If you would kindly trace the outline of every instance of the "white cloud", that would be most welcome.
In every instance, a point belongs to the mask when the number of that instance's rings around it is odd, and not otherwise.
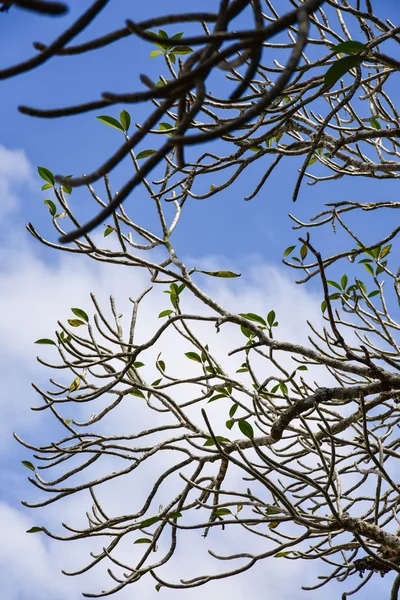
[[[46,263],[36,250],[36,246],[17,233],[11,245],[0,248],[0,310],[1,368],[2,384],[0,433],[3,479],[13,489],[0,507],[3,543],[0,552],[0,569],[2,573],[2,597],[6,600],[64,600],[77,597],[81,590],[94,591],[110,584],[103,566],[79,578],[66,578],[60,574],[61,568],[72,569],[83,565],[93,547],[93,540],[64,543],[46,540],[42,534],[25,534],[32,525],[47,524],[50,529],[60,531],[60,522],[81,523],[89,504],[87,495],[72,497],[38,511],[23,511],[9,504],[20,497],[39,499],[38,492],[22,479],[29,471],[17,475],[9,467],[9,461],[19,449],[11,439],[11,431],[16,430],[26,439],[39,438],[44,442],[51,440],[54,424],[46,413],[31,413],[29,405],[40,406],[40,399],[30,388],[31,379],[43,383],[51,371],[35,362],[34,355],[38,353],[51,362],[57,354],[53,346],[33,346],[35,339],[46,337],[54,338],[57,320],[71,318],[70,307],[80,307],[91,313],[90,292],[94,292],[107,313],[107,298],[111,292],[116,298],[118,310],[128,316],[131,306],[127,297],[135,297],[147,284],[144,271],[130,272],[124,267],[96,264],[75,255],[62,255],[56,264]],[[287,280],[280,270],[250,256],[248,263],[253,265],[246,277],[228,282],[204,277],[199,280],[218,301],[239,312],[253,312],[264,315],[274,308],[280,321],[279,336],[290,341],[304,341],[309,331],[305,321],[319,315],[319,299]],[[264,597],[267,591],[276,600],[284,600],[295,594],[301,598],[300,585],[306,568],[301,564],[270,560],[258,565],[247,574],[181,593],[190,600],[201,599],[205,594],[212,600],[228,595],[234,600],[240,600],[248,595]],[[212,572],[219,566],[205,552],[210,545],[222,553],[230,553],[233,546],[242,547],[242,534],[214,532],[210,537],[212,543],[203,540],[199,532],[190,532],[188,546],[179,550],[176,560],[166,568],[168,579],[177,581],[190,572],[194,575]],[[145,492],[155,474],[146,469],[134,483],[129,480],[107,486],[102,496],[113,514],[118,514]],[[15,179],[29,181],[30,169],[23,153],[4,151],[9,171],[0,171],[0,184],[14,190]],[[141,307],[139,335],[146,338],[159,324],[158,313],[168,306],[168,297],[160,292]],[[169,334],[163,342],[166,361],[178,374],[184,364],[186,373],[196,372],[196,365],[188,361],[182,364],[183,352],[188,350],[186,342],[173,340]],[[209,332],[210,346],[218,356],[225,354],[244,339],[238,331],[222,327],[218,336],[212,324]],[[109,431],[139,426],[146,415],[137,405],[126,407],[107,421]],[[152,581],[148,578],[117,596],[122,600],[135,594],[141,598],[159,598]],[[201,257],[195,264],[214,270],[222,267],[215,257]],[[121,557],[129,563],[132,555],[132,539],[121,550]],[[183,299],[186,311],[195,312],[198,303],[190,298]],[[162,590],[162,595],[171,600],[180,592]],[[222,408],[213,406],[217,420],[223,422]],[[237,366],[243,359],[237,356],[224,362]],[[109,461],[95,466],[98,470],[113,467]],[[254,547],[261,551],[265,542],[258,538]],[[57,372],[56,379],[63,380],[64,374]],[[200,334],[205,335],[206,327],[200,326]],[[231,268],[225,261],[222,268]],[[164,458],[157,465],[161,470]]]
[[[21,186],[26,185],[33,186],[33,179],[32,168],[25,154],[22,150],[9,150],[0,143],[0,223],[3,221],[4,217],[13,211],[18,207],[18,192]]]

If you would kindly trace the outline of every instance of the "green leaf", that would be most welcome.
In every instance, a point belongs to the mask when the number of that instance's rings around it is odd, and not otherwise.
[[[114,230],[115,232],[115,228],[111,226],[107,226],[104,232],[104,237],[106,237],[112,233]]]
[[[55,216],[57,211],[57,209],[55,203],[51,200],[46,199],[45,201],[44,199],[44,204],[46,204],[49,208],[49,213],[50,211],[51,216]]]
[[[146,365],[142,362],[136,362],[132,365],[135,366],[133,367],[137,369],[143,367],[141,366],[145,366]]]
[[[242,419],[238,421],[238,425],[241,432],[247,437],[251,439],[253,439],[254,435],[254,432],[252,427],[250,423],[243,419]]]
[[[33,464],[29,461],[25,461],[25,460],[20,462],[27,468],[34,472],[35,472],[35,468]]]
[[[290,555],[292,553],[289,551],[285,552],[279,552],[275,555],[272,557],[276,558],[283,557]]]
[[[306,257],[308,253],[308,249],[306,245],[304,244],[303,244],[300,249],[300,256],[303,261]]]
[[[296,247],[294,244],[293,246],[289,246],[284,252],[283,257],[284,258],[290,254]]]
[[[193,352],[188,352],[184,355],[189,359],[199,363],[202,363],[201,357],[197,353]]]
[[[267,322],[270,328],[271,327],[272,327],[275,321],[276,316],[275,311],[272,310],[268,313],[267,318]]]
[[[359,66],[363,59],[357,55],[353,55],[342,58],[336,61],[328,70],[325,75],[324,82],[324,86],[332,86],[344,75],[352,68]]]
[[[152,382],[151,386],[153,387],[157,387],[160,383],[162,380],[162,378],[158,379],[153,382]]]
[[[265,320],[263,318],[256,314],[252,313],[240,313],[240,316],[242,316],[250,320],[261,324],[262,325],[267,326],[267,324]]]
[[[298,369],[295,370],[300,371],[304,371],[308,370],[308,367],[306,365],[302,365],[296,368]]]
[[[158,36],[165,39],[168,39],[168,34],[163,30],[159,29],[158,32]]]
[[[124,132],[124,128],[118,120],[110,116],[100,115],[102,116],[96,116],[97,119],[103,123],[104,123],[119,130]]]
[[[54,186],[55,182],[55,178],[52,172],[48,169],[44,167],[39,166],[38,169],[38,173],[42,179],[46,181],[50,184],[52,184],[48,187],[50,187]]]
[[[154,517],[147,519],[140,523],[140,527],[142,528],[150,526],[160,520],[160,517]]]
[[[142,398],[146,398],[145,397],[142,391],[136,388],[129,392],[129,393],[134,396]]]
[[[68,319],[67,323],[68,322],[72,327],[78,327],[84,325],[86,323],[78,319]]]
[[[47,183],[43,185],[41,189],[42,191],[48,189],[55,187],[52,184],[48,183]]]
[[[36,533],[42,531],[44,531],[45,530],[41,527],[33,526],[35,527],[33,527],[26,531],[26,533]]]
[[[249,150],[253,152],[258,153],[262,151],[262,147],[260,146],[251,146],[250,145]]]
[[[46,345],[44,344],[51,345],[56,345],[56,344],[53,340],[46,338],[41,338],[34,342],[34,343],[39,344],[41,344]]]
[[[237,405],[236,403],[232,405],[229,412],[229,416],[232,418],[233,418],[238,408],[238,403]]]
[[[150,149],[146,150],[144,150],[139,153],[136,157],[137,160],[139,160],[143,158],[145,158],[152,155],[156,153],[156,150]]]
[[[162,371],[164,372],[166,367],[165,362],[162,360],[158,360],[157,363]]]
[[[249,329],[243,326],[240,327],[242,333],[249,339],[253,337],[254,335]]]
[[[336,53],[355,54],[360,52],[369,51],[368,47],[363,43],[356,41],[351,40],[343,42],[336,45],[332,50]]]
[[[157,56],[166,53],[162,50],[153,50],[150,54],[150,58],[153,58]]]
[[[174,311],[169,309],[163,311],[159,314],[158,318],[161,318],[169,315],[174,313]]]
[[[230,430],[231,430],[234,424],[234,420],[233,419],[229,419],[231,420],[226,421],[226,427]]]
[[[173,48],[171,52],[174,54],[181,55],[185,55],[189,54],[193,52],[193,49],[188,46],[178,46]]]
[[[367,271],[373,276],[374,276],[374,271],[372,266],[368,263],[364,263],[364,266]]]
[[[71,194],[73,189],[72,186],[65,185],[61,187],[64,193]],[[67,178],[71,178],[72,176],[73,175],[68,175],[64,177]]]
[[[284,382],[280,382],[279,385],[281,391],[284,395],[288,395],[288,389],[285,383]]]
[[[315,163],[318,159],[316,154],[313,154],[310,158],[307,164],[307,166],[310,166]]]
[[[273,529],[277,527],[280,523],[280,521],[272,521],[268,524],[268,528],[271,529]]]
[[[390,253],[392,246],[390,243],[389,245],[385,246],[381,251],[379,255],[379,259],[382,259]]]
[[[162,583],[161,585],[160,583],[156,585],[155,588],[157,592],[159,592],[161,588],[162,586],[163,588]]]
[[[224,443],[229,443],[230,441],[230,440],[222,436],[216,436],[216,440],[221,443],[226,442]],[[209,437],[203,445],[204,446],[213,446],[215,443],[212,437]]]
[[[148,538],[139,538],[132,543],[137,544],[148,544],[152,543],[152,540]]]
[[[325,300],[323,300],[321,304],[321,311],[324,312],[326,310],[327,306],[327,304]]]
[[[379,294],[380,292],[380,290],[376,290],[372,291],[372,292],[368,294],[368,298],[374,297],[375,296]]]
[[[125,109],[121,111],[120,116],[120,121],[123,127],[126,132],[128,131],[130,126],[131,120],[130,114],[125,110]]]
[[[365,284],[361,281],[358,281],[359,288],[366,294],[367,291],[366,288]]]
[[[67,425],[72,422],[72,419],[64,419],[64,423]]]
[[[71,311],[78,317],[79,317],[88,323],[89,322],[89,318],[86,312],[79,308],[71,308]]]
[[[166,55],[170,58],[171,63],[175,64],[176,63],[176,59],[174,54],[172,53]]]
[[[233,278],[242,276],[240,275],[242,274],[237,274],[233,272],[229,271],[221,270],[222,271],[211,272],[199,270],[197,270],[197,272],[209,275],[210,276],[224,278]]]
[[[176,511],[174,512],[168,513],[166,516],[166,518],[170,519],[174,519],[182,517],[182,516],[181,512]]]
[[[80,378],[78,375],[73,381],[70,386],[69,388],[69,392],[71,393],[79,389],[81,382]]]
[[[170,124],[166,122],[161,122],[159,126],[159,130],[164,131],[168,134],[167,135],[171,136],[174,134],[172,133],[168,133],[168,130],[173,129],[173,126]]]
[[[348,281],[348,278],[346,274],[344,274],[341,279],[341,285],[342,289],[346,289]]]
[[[333,281],[329,280],[327,280],[327,283],[333,287],[334,287],[339,290],[341,290],[342,289],[340,285],[337,283]]]
[[[279,514],[283,511],[281,509],[277,507],[269,506],[265,511],[267,515],[275,514]]]
[[[217,400],[222,398],[226,398],[228,396],[225,394],[216,394],[218,395],[214,396],[209,400],[208,399],[208,403],[213,402]]]
[[[214,511],[214,515],[218,516],[222,516],[232,514],[231,510],[227,508],[219,508]]]
[[[370,124],[374,129],[379,130],[381,129],[381,126],[379,122],[376,118],[371,118],[370,120]]]

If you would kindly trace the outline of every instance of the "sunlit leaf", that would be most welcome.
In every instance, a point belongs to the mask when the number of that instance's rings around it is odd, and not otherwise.
[[[293,246],[289,246],[284,252],[283,257],[284,258],[290,254],[296,247],[294,244]]]
[[[125,109],[121,111],[120,116],[120,121],[125,131],[128,131],[130,126],[131,120],[130,114],[129,114]]]
[[[44,199],[44,204],[46,204],[49,208],[49,213],[50,211],[51,216],[55,216],[57,211],[57,209],[55,203],[51,200],[46,199],[45,201]]]
[[[104,123],[121,131],[124,132],[124,128],[118,120],[113,117],[104,115],[100,115],[102,116],[96,116],[97,119],[103,123]]]
[[[184,354],[187,358],[196,362],[202,363],[201,357],[197,353],[193,352],[188,352]]]
[[[69,388],[69,392],[71,393],[79,389],[81,382],[80,378],[78,375],[73,381],[70,386]]]
[[[33,464],[29,461],[24,460],[20,462],[25,466],[25,467],[34,472],[35,472],[35,468]]]
[[[42,167],[38,166],[38,173],[42,179],[43,179],[51,185],[50,187],[54,186],[55,182],[55,178],[52,172],[48,169],[44,167]]]
[[[142,391],[138,389],[134,388],[136,389],[131,390],[129,393],[134,396],[142,398],[146,398],[145,397]]]
[[[153,50],[150,54],[150,58],[153,58],[162,54],[164,54],[164,51],[162,50]]]
[[[144,150],[139,153],[136,157],[137,160],[142,159],[152,155],[156,153],[156,150],[150,149],[146,150]]]
[[[82,320],[76,319],[68,319],[67,323],[68,322],[70,326],[74,327],[78,327],[86,324]]]
[[[89,318],[86,312],[79,308],[71,308],[71,310],[76,316],[81,318],[82,319],[87,322],[89,322]]]
[[[53,340],[46,338],[41,338],[34,342],[34,343],[39,344],[46,345],[44,344],[51,345],[56,345],[56,344]]]
[[[170,310],[166,310],[162,311],[159,315],[158,318],[161,318],[167,316],[171,314],[174,314],[174,311]]]
[[[104,232],[104,237],[106,237],[112,233],[114,230],[115,232],[115,228],[111,226],[107,226]]]
[[[174,54],[181,55],[185,55],[189,54],[193,52],[193,49],[188,46],[176,46],[178,47],[173,47],[172,52]]]
[[[197,272],[205,274],[210,276],[224,278],[233,278],[242,276],[240,275],[242,274],[237,274],[233,272],[229,271],[222,270],[214,272],[210,272],[201,270],[196,270]]]

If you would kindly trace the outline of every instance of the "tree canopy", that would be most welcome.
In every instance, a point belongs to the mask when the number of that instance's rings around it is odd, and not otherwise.
[[[45,201],[60,242],[45,238],[29,223],[30,234],[51,248],[142,271],[148,280],[139,297],[131,298],[131,317],[122,316],[112,296],[107,309],[92,295],[92,308],[72,308],[71,319],[60,323],[54,337],[38,339],[37,344],[52,346],[57,359],[39,359],[46,367],[68,373],[67,382],[52,379],[49,391],[35,387],[43,402],[41,409],[53,412],[61,438],[38,445],[16,438],[36,456],[24,465],[36,474],[30,481],[46,493],[44,500],[26,506],[44,507],[73,494],[90,494],[92,507],[85,528],[65,523],[65,536],[36,525],[30,533],[43,532],[54,539],[101,539],[101,546],[77,574],[103,563],[109,568],[110,587],[85,594],[88,598],[109,595],[149,575],[157,587],[188,588],[241,573],[263,559],[320,561],[325,569],[311,591],[336,580],[345,583],[343,599],[365,586],[375,576],[395,575],[391,600],[397,600],[400,583],[399,488],[397,477],[400,375],[398,306],[400,302],[397,201],[360,198],[327,203],[305,219],[289,214],[299,238],[282,247],[284,265],[298,272],[298,284],[319,280],[321,305],[304,343],[282,337],[279,307],[267,307],[264,313],[234,311],[220,300],[205,281],[241,283],[240,274],[221,265],[213,270],[186,263],[173,241],[188,202],[215,197],[251,170],[247,200],[257,197],[283,162],[288,170],[300,156],[301,162],[292,200],[302,202],[307,184],[325,187],[329,181],[349,177],[396,179],[399,175],[399,119],[394,96],[400,63],[394,58],[400,27],[375,15],[371,2],[293,0],[281,16],[269,1],[221,0],[218,13],[197,13],[156,17],[143,23],[127,22],[124,28],[78,46],[68,46],[72,34],[47,46],[36,44],[40,56],[81,54],[136,34],[149,42],[151,60],[164,60],[158,83],[141,74],[144,92],[104,93],[103,98],[60,109],[20,108],[28,115],[51,118],[104,109],[96,118],[121,136],[121,147],[94,172],[80,177],[58,176],[46,167],[38,167],[44,190],[52,190],[54,199]],[[246,538],[246,550],[224,557],[210,550],[221,570],[171,582],[162,568],[185,543],[188,529],[209,538],[216,529],[228,536],[239,528]],[[135,485],[143,468],[153,478],[146,496],[128,514],[110,515],[102,504],[102,487],[123,477]],[[84,226],[68,197],[82,185],[99,214]],[[124,208],[123,202],[139,184],[155,210],[151,219]],[[159,291],[165,292],[166,306],[150,323],[140,323],[142,309]],[[133,416],[125,432],[112,434],[101,428],[113,413],[123,409]],[[111,172],[124,158],[131,162],[132,178],[115,191]],[[149,117],[142,123],[133,123],[128,104],[150,103]],[[128,540],[137,546],[130,565],[119,556],[119,548]],[[81,22],[87,25],[106,2],[95,2]],[[198,24],[199,32],[190,35],[175,30],[180,23]],[[250,551],[252,537],[265,540],[263,552]],[[332,239],[339,230],[340,247],[331,252]],[[44,480],[39,469],[54,470],[54,477]],[[114,467],[98,477],[97,464]],[[137,153],[136,145],[148,141],[148,148]],[[208,78],[217,92],[208,92]]]

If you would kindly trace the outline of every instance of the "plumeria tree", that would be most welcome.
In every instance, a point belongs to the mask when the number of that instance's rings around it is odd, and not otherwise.
[[[299,283],[320,279],[321,308],[305,345],[280,336],[279,307],[270,307],[262,314],[232,311],[211,293],[205,282],[232,279],[232,285],[241,285],[240,274],[221,266],[215,271],[184,263],[173,240],[186,204],[193,198],[208,198],[233,185],[245,170],[259,167],[259,181],[245,199],[255,198],[279,163],[297,155],[303,159],[293,197],[296,201],[304,181],[324,187],[323,181],[351,176],[385,179],[399,177],[398,117],[390,80],[400,68],[391,51],[400,40],[397,27],[376,17],[370,2],[291,2],[293,9],[281,18],[270,2],[237,2],[223,2],[214,33],[202,16],[203,34],[188,36],[176,31],[146,31],[129,21],[127,28],[152,43],[151,59],[166,61],[157,85],[142,76],[149,92],[107,96],[102,105],[150,100],[156,107],[145,123],[133,125],[128,109],[97,117],[124,137],[120,150],[94,173],[81,177],[57,178],[49,168],[39,167],[44,189],[53,191],[53,200],[46,200],[55,230],[69,246],[43,237],[31,223],[28,231],[47,247],[142,271],[148,280],[140,296],[131,299],[131,317],[122,316],[112,296],[106,308],[93,295],[91,308],[72,308],[71,319],[60,323],[54,337],[36,341],[54,347],[54,363],[39,359],[45,366],[68,374],[63,383],[51,377],[48,391],[35,386],[45,410],[50,411],[64,432],[58,441],[51,439],[38,446],[16,437],[35,457],[23,464],[34,472],[31,483],[47,493],[43,500],[27,506],[43,507],[74,494],[92,497],[85,527],[66,523],[63,536],[39,525],[29,530],[61,540],[90,538],[97,549],[77,574],[102,563],[109,569],[110,587],[84,595],[94,598],[112,594],[146,576],[154,579],[156,587],[188,588],[241,573],[263,559],[319,561],[325,568],[313,590],[336,579],[346,586],[343,598],[365,586],[372,577],[395,575],[391,598],[397,600],[400,583],[399,486],[396,479],[400,388],[399,328],[400,276],[396,214],[400,202],[359,199],[328,203],[306,221],[290,214],[299,237],[283,251],[283,263],[299,272]],[[163,569],[185,543],[188,532],[205,536],[211,545],[215,529],[228,537],[238,530],[249,540],[263,540],[263,547],[227,556],[211,551],[221,570],[171,582]],[[127,478],[133,487],[144,467],[152,479],[148,494],[125,514],[111,515],[102,501],[103,488]],[[83,228],[68,196],[83,184],[100,215]],[[121,202],[140,184],[153,206],[154,215],[130,216]],[[208,94],[203,81],[215,66],[234,87],[229,99]],[[141,418],[131,420],[123,434],[100,429],[113,413],[127,407]],[[255,17],[256,33],[228,31],[228,21],[248,7]],[[132,178],[116,193],[108,174],[125,156],[131,162]],[[142,309],[160,289],[165,293],[166,307],[142,328]],[[328,254],[323,242],[340,230],[341,249]],[[136,544],[133,561],[127,564],[118,551],[126,542]],[[387,231],[379,238],[367,219],[381,215]],[[199,154],[194,144],[216,140]],[[136,152],[135,146],[150,138],[149,148]],[[112,469],[98,476],[97,466],[112,464]],[[89,233],[99,221],[104,227],[101,233]],[[228,50],[214,44],[235,40]],[[221,182],[210,186],[213,173]],[[156,180],[146,179],[154,167]]]

